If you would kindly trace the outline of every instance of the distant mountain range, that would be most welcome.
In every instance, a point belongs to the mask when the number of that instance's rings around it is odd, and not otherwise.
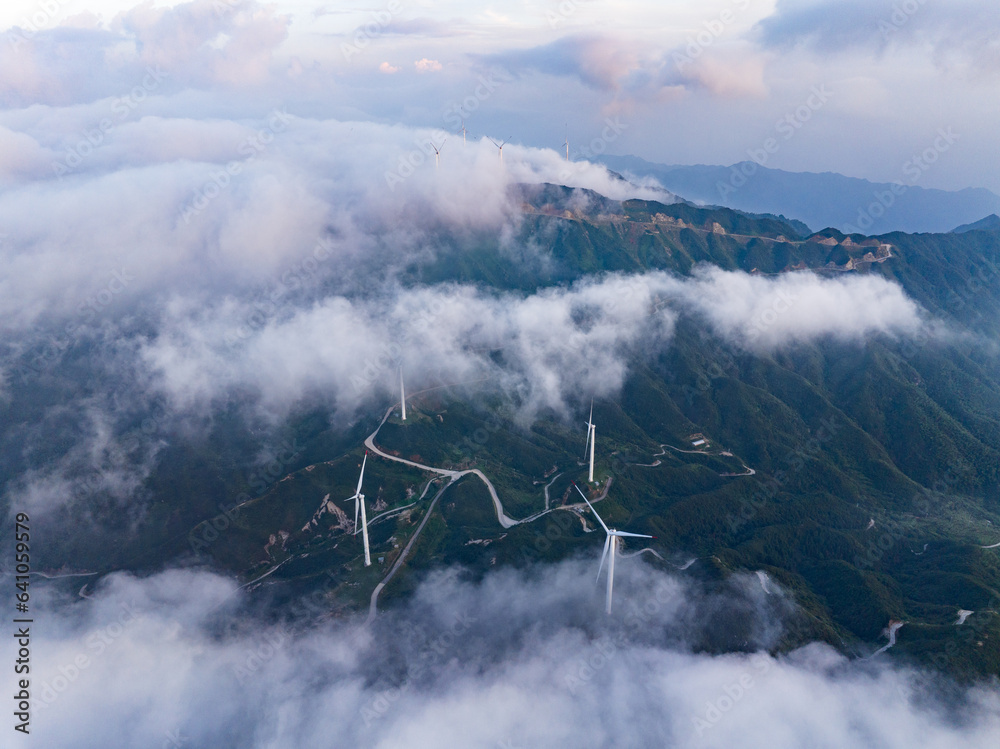
[[[953,230],[953,233],[963,233],[971,231],[1000,231],[1000,216],[992,214],[987,217],[973,223],[961,225]]]
[[[1000,196],[984,188],[969,188],[955,192],[909,185],[871,182],[834,173],[789,172],[760,166],[750,161],[728,166],[693,165],[683,166],[657,164],[634,156],[603,156],[600,160],[610,168],[628,175],[653,177],[667,189],[690,201],[727,207],[749,212],[779,214],[805,223],[815,231],[831,226],[847,233],[883,234],[894,231],[946,233],[957,226],[976,222],[985,216],[1000,213]]]

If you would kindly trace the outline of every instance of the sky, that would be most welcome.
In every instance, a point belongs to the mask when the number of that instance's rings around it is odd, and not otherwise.
[[[1000,192],[995,127],[1000,98],[999,19],[990,0],[907,0],[718,0],[687,2],[416,2],[409,0],[352,4],[281,2],[257,5],[243,0],[200,0],[190,3],[61,0],[18,2],[0,9],[0,28],[21,27],[0,55],[0,97],[6,122],[16,128],[36,105],[82,105],[130,91],[150,63],[168,72],[156,108],[197,110],[201,116],[257,117],[281,105],[294,115],[441,129],[455,136],[464,118],[468,133],[559,150],[567,137],[576,158],[603,151],[635,155],[661,163],[734,164],[774,135],[782,120],[795,130],[768,165],[794,171],[832,171],[878,181],[902,180],[905,163],[932,145],[940,130],[956,133],[959,142],[922,177],[921,186],[954,189],[983,186]],[[819,108],[808,108],[817,89],[827,93]]]

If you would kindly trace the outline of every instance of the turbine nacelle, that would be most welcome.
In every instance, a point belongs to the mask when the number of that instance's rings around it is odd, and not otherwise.
[[[601,518],[578,485],[573,481],[573,485],[577,490],[595,516],[606,533],[606,538],[597,575],[597,579],[599,580],[605,561],[608,560],[608,573],[606,595],[606,613],[610,615],[612,601],[615,557],[620,538],[626,537],[639,538],[656,538],[650,535],[631,533],[609,528]]]
[[[353,535],[357,536],[358,528],[358,516],[360,511],[361,521],[361,527],[363,538],[365,562],[365,566],[371,566],[370,553],[367,528],[366,514],[366,510],[364,502],[365,496],[361,491],[362,487],[364,472],[368,454],[366,450],[355,494],[345,501],[355,501],[354,531]]]

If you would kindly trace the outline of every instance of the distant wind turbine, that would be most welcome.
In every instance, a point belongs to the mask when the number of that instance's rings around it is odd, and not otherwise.
[[[358,514],[360,509],[361,522],[364,550],[365,566],[371,566],[368,533],[367,528],[366,511],[364,501],[364,495],[361,493],[364,471],[368,454],[366,450],[355,494],[346,501],[355,500],[355,524],[354,535],[356,535],[358,530]]]
[[[461,122],[462,123],[461,132],[463,136],[463,146],[467,143],[466,136],[467,131],[466,128],[464,124],[464,119],[462,119]]]
[[[589,446],[589,473],[588,482],[594,483],[594,445],[596,438],[596,425],[592,422],[593,412],[593,398],[592,400],[591,409],[587,424],[587,442],[585,446],[585,451],[584,458],[586,461]]]
[[[568,130],[567,128],[567,130],[566,137],[564,143],[566,155],[566,161],[569,162],[570,158],[569,153]]]
[[[443,146],[447,141],[447,137],[440,146],[435,146],[432,141],[431,145],[435,152],[436,162],[436,168],[438,168],[440,163],[439,159],[440,151],[443,147]]]
[[[578,485],[574,482],[573,484],[595,516],[607,535],[597,576],[598,581],[602,570],[605,559],[608,558],[609,567],[607,580],[606,597],[606,614],[611,613],[615,559],[619,542],[618,539],[622,537],[649,538],[655,538],[649,535],[629,533],[611,529],[605,524]]]
[[[401,416],[402,420],[406,420],[405,391],[403,372],[402,364],[400,364],[399,371],[401,402]]]
[[[490,141],[498,148],[499,152],[499,160],[502,165],[502,150],[504,145],[510,140],[510,136],[505,140],[498,143],[494,140],[487,136]]]

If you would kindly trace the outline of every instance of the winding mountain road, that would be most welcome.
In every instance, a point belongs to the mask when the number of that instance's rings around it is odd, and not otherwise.
[[[521,520],[513,519],[506,514],[501,501],[494,487],[487,477],[478,469],[471,469],[460,471],[429,466],[392,455],[380,449],[375,443],[375,439],[383,426],[398,404],[393,404],[387,410],[380,424],[366,439],[364,443],[367,449],[380,457],[448,478],[450,480],[435,495],[423,519],[386,576],[374,589],[371,596],[366,624],[371,624],[377,613],[377,602],[380,594],[402,565],[425,525],[439,499],[448,488],[462,477],[471,474],[481,479],[489,491],[496,513],[498,521],[503,528],[507,529],[519,524],[531,522],[557,509],[570,510],[581,509],[585,506],[581,503],[554,508],[549,508],[548,489],[560,474],[553,478],[545,488],[546,509]],[[613,477],[609,477],[601,493],[593,502],[595,504],[606,497],[613,482]],[[397,508],[372,518],[372,522],[389,514],[404,508]],[[418,502],[425,496],[433,480],[424,489]]]

